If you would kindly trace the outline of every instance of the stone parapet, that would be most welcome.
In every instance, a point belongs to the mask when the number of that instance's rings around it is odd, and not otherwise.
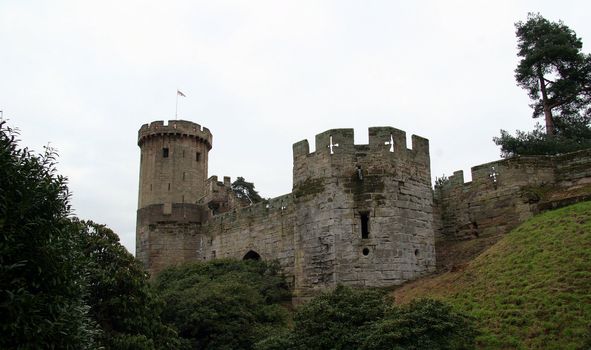
[[[169,120],[165,126],[164,121],[156,121],[142,125],[138,133],[138,146],[141,147],[143,142],[150,138],[155,136],[174,135],[181,137],[187,137],[194,138],[206,144],[208,149],[212,149],[212,135],[209,129],[200,126],[199,124],[188,121],[180,120]]]

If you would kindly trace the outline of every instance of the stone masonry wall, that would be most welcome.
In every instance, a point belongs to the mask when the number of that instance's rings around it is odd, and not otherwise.
[[[397,284],[426,274],[435,269],[434,241],[432,223],[432,199],[428,147],[428,140],[413,136],[413,150],[406,149],[405,133],[397,129],[385,128],[369,128],[369,145],[354,145],[353,129],[339,129],[329,130],[316,136],[316,151],[310,154],[307,140],[294,144],[294,197],[296,208],[295,244],[296,248],[296,291],[300,297],[306,297],[321,289],[334,286],[338,283],[353,285],[386,286]],[[362,229],[364,215],[366,221],[365,236]]]
[[[295,211],[292,195],[285,195],[270,200],[261,202],[245,208],[236,208],[231,211],[212,217],[203,227],[205,242],[197,252],[196,258],[200,260],[208,260],[216,258],[228,258],[243,259],[248,252],[255,252],[264,260],[278,260],[289,283],[293,285],[294,267],[294,231]]]
[[[492,244],[502,235],[514,228],[527,219],[541,211],[591,198],[591,149],[557,156],[541,156],[517,157],[484,164],[472,168],[472,181],[464,183],[462,171],[455,172],[441,188],[435,190],[436,221],[436,238],[438,242],[438,266],[447,266],[458,262],[457,255],[463,254],[466,260]],[[458,245],[455,249],[450,242],[475,239],[474,243]]]
[[[136,257],[146,266],[149,273],[154,276],[164,268],[195,259],[203,241],[201,237],[201,223],[208,215],[203,206],[192,204],[183,204],[177,203],[170,206],[164,204],[154,205],[139,209],[137,213],[136,234]]]

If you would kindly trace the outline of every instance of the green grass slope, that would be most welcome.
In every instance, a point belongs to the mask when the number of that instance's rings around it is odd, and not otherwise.
[[[414,282],[393,292],[397,302],[405,302],[418,297],[431,297],[444,300],[467,313],[476,317],[479,326],[483,333],[477,340],[481,348],[490,349],[583,349],[591,345],[591,239],[591,202],[584,202],[536,216],[515,229],[495,245],[466,265],[461,271],[451,272]]]

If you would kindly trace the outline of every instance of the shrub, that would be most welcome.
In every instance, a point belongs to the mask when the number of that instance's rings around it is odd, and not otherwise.
[[[180,336],[188,340],[193,348],[206,349],[251,349],[254,343],[279,331],[286,326],[287,312],[279,303],[287,300],[290,296],[277,264],[260,261],[213,260],[205,263],[193,263],[167,269],[157,277],[156,286],[166,303],[163,315],[164,320],[175,325],[179,331]]]

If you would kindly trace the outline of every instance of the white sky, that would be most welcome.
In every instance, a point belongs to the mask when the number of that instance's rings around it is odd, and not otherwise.
[[[517,62],[514,22],[525,19],[528,12],[539,12],[549,20],[562,20],[588,43],[591,38],[591,1],[454,1],[145,1],[104,0],[100,1],[58,1],[0,0],[0,108],[12,126],[20,128],[22,144],[40,152],[48,142],[60,152],[58,171],[69,178],[76,216],[106,224],[119,234],[123,243],[133,254],[140,154],[136,142],[138,127],[149,121],[174,119],[176,88],[188,95],[179,101],[179,118],[195,121],[211,129],[215,141],[210,156],[209,175],[245,176],[264,197],[273,197],[292,191],[292,144],[307,137],[313,146],[314,135],[330,128],[355,128],[357,144],[366,143],[368,126],[392,126],[430,139],[432,176],[448,175],[463,168],[469,180],[469,167],[498,159],[499,149],[491,140],[501,130],[532,129],[533,123],[526,93],[515,85],[513,72]]]

